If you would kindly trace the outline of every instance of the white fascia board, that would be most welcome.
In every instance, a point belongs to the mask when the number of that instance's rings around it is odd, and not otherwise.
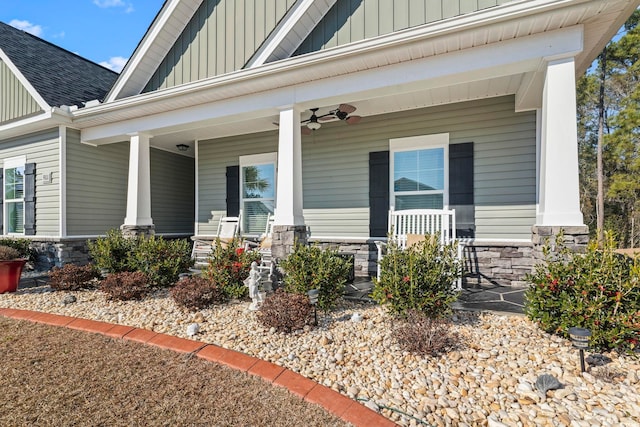
[[[41,113],[22,119],[5,124],[0,126],[0,139],[7,139],[56,127],[63,124],[68,125],[72,124],[72,118],[70,113],[57,107],[53,107]]]
[[[251,68],[263,65],[282,44],[285,39],[292,36],[292,34],[296,34],[298,46],[305,39],[309,32],[299,34],[299,31],[293,31],[296,27],[300,28],[299,21],[305,16],[309,17],[316,25],[331,8],[335,4],[336,0],[299,0],[292,8],[250,60],[247,64],[246,68]],[[313,6],[314,10],[309,10]],[[289,55],[293,53],[289,51]]]
[[[351,102],[383,96],[488,79],[494,77],[525,73],[537,70],[544,57],[573,56],[582,49],[582,26],[567,28],[449,53],[305,83],[301,83],[257,93],[250,93],[232,98],[227,98],[204,104],[167,111],[157,114],[84,128],[82,132],[83,141],[101,140],[138,131],[152,132],[171,127],[193,128],[192,123],[206,120],[235,121],[276,114],[278,106],[316,102],[328,105],[348,97]],[[224,86],[230,84],[247,85],[243,78],[240,82],[225,82]],[[295,79],[296,70],[292,70],[291,80]],[[143,105],[153,101],[148,99]]]
[[[51,109],[51,107],[42,97],[20,71],[5,53],[1,48],[0,50],[0,58],[7,66],[10,70],[17,78],[22,85],[26,88],[29,93],[36,101],[40,107],[43,111],[47,111]]]
[[[166,32],[165,27],[169,21],[173,19],[177,8],[180,4],[185,2],[185,0],[168,0],[158,14],[156,18],[127,63],[116,82],[105,98],[104,103],[112,102],[118,98],[134,76],[138,71],[139,66],[143,62],[152,46],[157,43],[160,35]],[[189,0],[195,11],[203,0]],[[183,29],[171,38],[167,51],[169,50]],[[184,22],[180,22],[182,29],[187,24],[191,16]],[[147,72],[146,81],[150,77],[153,71]]]

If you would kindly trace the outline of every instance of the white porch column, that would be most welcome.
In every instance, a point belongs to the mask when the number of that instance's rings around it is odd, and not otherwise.
[[[150,151],[149,136],[144,134],[131,134],[130,139],[129,172],[128,177],[127,205],[126,216],[124,220],[123,229],[140,228],[153,228],[153,222],[151,217],[150,160]]]
[[[300,115],[301,111],[296,105],[280,111],[279,124],[279,135],[277,169],[277,190],[276,211],[274,219],[274,225],[300,226],[304,225],[303,208],[302,165],[301,133],[300,128]]]
[[[539,200],[537,219],[537,226],[583,226],[583,217],[580,210],[576,108],[575,66],[573,57],[550,61],[547,65],[541,113],[541,130]]]

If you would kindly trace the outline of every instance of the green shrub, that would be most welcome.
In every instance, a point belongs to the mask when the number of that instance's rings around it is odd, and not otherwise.
[[[133,246],[128,259],[128,265],[129,271],[140,271],[146,274],[150,283],[154,286],[169,286],[176,282],[180,273],[187,271],[193,264],[191,257],[190,244],[185,240],[168,240],[161,237],[152,236],[148,238],[139,237],[133,240]]]
[[[311,324],[312,320],[312,307],[307,296],[287,292],[282,289],[279,289],[271,295],[267,297],[261,306],[258,312],[258,319],[266,329],[275,328],[276,331],[290,333],[290,332],[302,329],[307,325]]]
[[[170,294],[174,301],[179,305],[193,311],[200,309],[206,308],[214,304],[218,304],[223,303],[226,299],[224,292],[216,285],[204,278],[200,277],[190,277],[180,281],[170,290]]]
[[[35,250],[30,247],[31,242],[29,239],[19,238],[0,238],[0,246],[5,246],[10,247],[18,251],[18,258],[25,258],[31,262],[35,261]]]
[[[109,299],[124,300],[139,300],[143,298],[149,293],[150,289],[147,276],[141,272],[121,272],[111,274],[101,281],[99,289],[107,295]]]
[[[52,289],[59,291],[64,290],[74,291],[93,287],[92,280],[99,276],[91,265],[80,266],[72,264],[66,264],[62,268],[54,267],[49,274],[49,281],[48,283]]]
[[[409,310],[419,311],[430,317],[436,318],[448,315],[451,311],[451,304],[457,299],[458,291],[454,288],[454,284],[461,274],[461,266],[457,257],[457,243],[441,245],[435,236],[426,236],[425,239],[404,250],[398,247],[394,242],[390,242],[387,248],[387,253],[383,258],[380,264],[381,272],[380,279],[374,279],[374,286],[372,296],[378,303],[387,305],[391,313],[404,317],[408,314]]]
[[[640,336],[640,258],[633,259],[614,252],[614,240],[611,234],[607,234],[602,249],[598,249],[595,241],[590,242],[585,254],[573,253],[562,245],[563,235],[557,236],[557,254],[550,252],[548,241],[543,250],[545,257],[544,262],[536,266],[533,273],[527,276],[527,280],[532,284],[525,294],[525,313],[532,320],[536,321],[543,330],[569,338],[567,329],[574,326],[590,329],[592,333],[590,344],[598,349],[611,349],[632,350],[638,347]]]
[[[278,264],[285,273],[283,282],[285,290],[289,292],[306,295],[310,289],[319,289],[318,308],[327,311],[334,307],[337,301],[343,294],[345,285],[349,276],[351,267],[349,262],[338,255],[337,251],[329,249],[324,250],[315,245],[304,245],[296,242],[293,253]]]
[[[235,239],[228,243],[224,244],[218,239],[214,244],[213,251],[209,258],[209,263],[203,271],[202,275],[207,279],[221,288],[226,296],[230,299],[248,297],[248,289],[242,282],[248,277],[252,261],[259,262],[261,257],[259,251],[246,251],[241,247],[239,247],[239,241]]]
[[[439,318],[432,318],[419,311],[410,310],[407,314],[406,318],[401,320],[394,325],[393,333],[399,345],[404,349],[410,352],[423,356],[427,355],[436,356],[453,348],[458,344],[459,336],[452,328],[450,321]]]
[[[129,260],[130,254],[137,240],[124,237],[120,230],[112,229],[107,232],[106,237],[100,237],[93,241],[88,241],[89,252],[97,269],[101,270],[105,270],[109,273],[116,273],[126,271],[130,271]]]
[[[108,231],[106,237],[97,239],[93,242],[89,241],[89,251],[97,269],[111,273],[140,271],[147,275],[149,282],[154,286],[168,286],[176,282],[179,274],[186,271],[193,265],[189,243],[185,240],[169,240],[156,236],[146,238],[141,236],[128,238],[123,236],[120,230],[113,229]]]

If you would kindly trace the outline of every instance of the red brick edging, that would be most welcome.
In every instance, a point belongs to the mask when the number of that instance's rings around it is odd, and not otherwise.
[[[395,423],[356,401],[281,366],[239,352],[214,345],[154,332],[148,330],[73,317],[19,309],[0,308],[0,315],[5,317],[79,330],[137,342],[183,353],[192,353],[200,358],[257,376],[268,382],[287,389],[292,393],[309,402],[319,405],[336,416],[356,426],[395,426]]]

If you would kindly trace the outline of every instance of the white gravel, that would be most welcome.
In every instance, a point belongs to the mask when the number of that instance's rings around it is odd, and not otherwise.
[[[456,312],[454,327],[461,336],[460,348],[437,358],[413,356],[399,348],[391,334],[392,320],[381,307],[361,303],[343,302],[339,309],[327,316],[320,314],[320,327],[288,335],[266,330],[256,321],[256,313],[248,310],[249,302],[237,302],[193,313],[178,308],[163,290],[141,302],[109,302],[100,291],[53,292],[46,285],[0,295],[0,307],[27,309],[79,317],[132,326],[215,344],[267,360],[288,368],[360,401],[401,425],[578,426],[640,426],[640,361],[637,356],[612,354],[600,355],[589,354],[591,362],[607,360],[606,364],[588,367],[588,373],[580,374],[578,353],[567,340],[546,334],[522,316]],[[541,374],[552,374],[563,384],[563,388],[549,392],[542,398],[535,388],[535,381]],[[195,327],[189,328],[195,322],[199,326],[197,334],[189,336]],[[70,294],[77,300],[71,303],[62,301]],[[351,320],[356,312],[362,320],[355,322]]]

